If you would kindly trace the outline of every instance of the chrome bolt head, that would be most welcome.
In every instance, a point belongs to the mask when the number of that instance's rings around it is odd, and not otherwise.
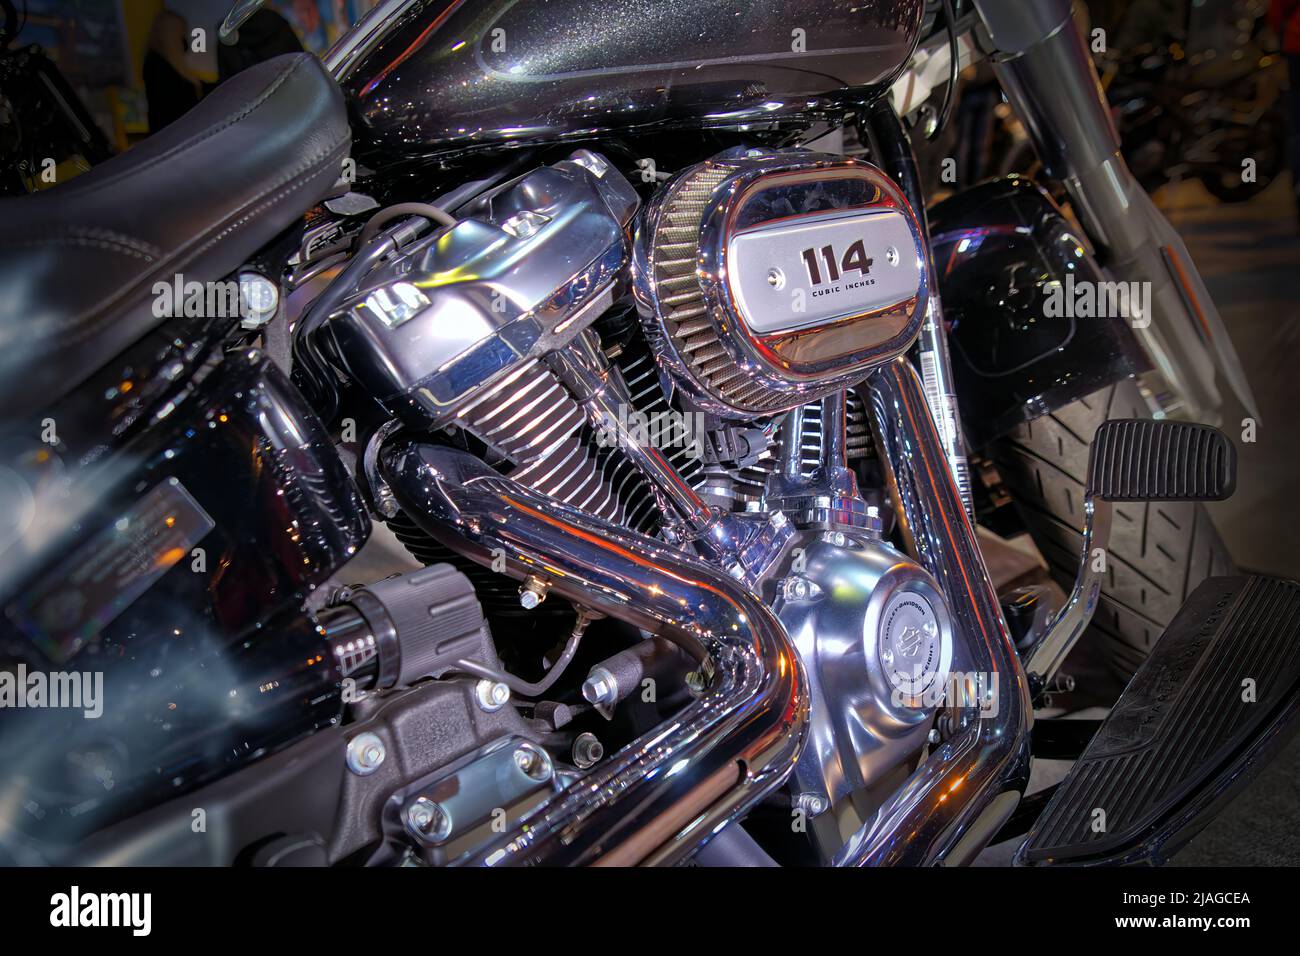
[[[806,815],[810,817],[818,816],[828,810],[828,801],[820,794],[808,792],[799,795],[796,802],[799,809],[803,810]]]
[[[520,605],[527,610],[533,610],[544,601],[550,586],[549,582],[535,576],[530,575],[522,584],[519,591]]]
[[[532,780],[540,782],[544,782],[550,779],[553,773],[553,765],[549,756],[544,750],[530,743],[519,744],[514,753],[515,763],[519,770]]]
[[[279,290],[277,285],[268,278],[256,272],[243,272],[238,278],[240,315],[242,328],[252,330],[260,328],[268,323],[277,313],[279,302]]]
[[[441,842],[451,835],[452,821],[444,807],[422,795],[406,807],[405,814],[406,827],[416,836],[429,842]]]
[[[485,712],[492,713],[500,710],[510,701],[510,689],[505,683],[484,679],[477,682],[475,686],[475,695],[479,708]]]
[[[346,751],[346,763],[350,771],[359,776],[366,776],[378,770],[386,758],[386,750],[381,739],[373,732],[366,732],[356,736],[348,743]]]
[[[592,670],[584,681],[582,688],[583,697],[590,703],[596,705],[614,703],[617,695],[617,683],[609,672],[601,666]]]

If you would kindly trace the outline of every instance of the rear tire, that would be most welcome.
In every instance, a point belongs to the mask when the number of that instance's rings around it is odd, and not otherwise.
[[[1111,666],[1125,678],[1135,672],[1189,593],[1206,577],[1234,573],[1236,568],[1202,504],[1182,502],[1116,503],[1102,598],[1085,639],[1098,640]],[[990,454],[1031,535],[1059,584],[1068,592],[1077,573],[1081,547],[1082,507],[1089,444],[1098,425],[1110,418],[1151,418],[1150,411],[1133,380],[1125,380],[1020,427],[991,447]]]

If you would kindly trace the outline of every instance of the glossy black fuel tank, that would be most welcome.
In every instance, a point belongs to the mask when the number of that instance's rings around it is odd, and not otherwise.
[[[807,121],[832,116],[884,90],[900,74],[918,37],[924,0],[443,0],[390,0],[340,42],[326,59],[352,100],[357,154],[433,156],[470,149],[588,137],[599,133]]]

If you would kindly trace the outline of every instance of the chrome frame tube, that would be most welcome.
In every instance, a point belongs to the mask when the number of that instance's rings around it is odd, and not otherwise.
[[[921,561],[946,594],[958,633],[953,668],[984,676],[993,695],[966,709],[967,726],[933,751],[877,815],[850,838],[833,860],[835,865],[923,865],[967,863],[1015,807],[1028,782],[1031,709],[1028,681],[1020,664],[974,534],[952,477],[916,371],[902,358],[874,372],[865,382],[881,459],[888,463],[901,515]]]
[[[486,567],[503,555],[510,577],[544,577],[552,590],[584,608],[607,614],[677,642],[702,661],[710,680],[698,699],[526,815],[514,828],[471,856],[469,863],[493,866],[525,864],[670,864],[685,858],[782,784],[795,765],[808,724],[808,689],[799,658],[780,623],[755,595],[718,569],[648,537],[623,530],[499,476],[478,459],[456,450],[397,437],[380,452],[380,470],[402,507],[427,533]]]
[[[917,340],[917,350],[926,401],[935,423],[944,455],[956,483],[965,514],[974,515],[969,466],[957,400],[937,272],[934,267],[933,254],[923,193],[916,161],[908,136],[897,113],[888,99],[881,99],[874,104],[868,114],[870,129],[880,149],[880,161],[891,177],[900,185],[910,204],[922,232],[925,246],[925,270],[930,279],[930,293]]]

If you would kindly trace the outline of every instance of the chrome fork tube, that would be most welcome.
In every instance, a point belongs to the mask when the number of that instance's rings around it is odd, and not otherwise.
[[[495,866],[521,864],[671,864],[685,857],[783,783],[796,762],[808,721],[808,690],[799,659],[782,626],[760,600],[722,571],[653,539],[626,531],[505,479],[465,452],[397,438],[380,452],[381,471],[401,507],[421,528],[464,556],[488,566],[503,557],[509,576],[545,578],[556,595],[678,642],[701,661],[708,684],[697,700],[526,815],[514,828],[472,857],[470,863]]]
[[[1107,269],[1122,281],[1150,284],[1149,315],[1133,315],[1132,325],[1158,370],[1188,406],[1186,411],[1193,420],[1214,420],[1223,401],[1215,375],[1215,361],[1251,416],[1258,417],[1253,393],[1218,312],[1180,237],[1127,168],[1120,149],[1120,139],[1088,50],[1071,16],[1071,0],[1039,0],[1032,4],[1014,4],[999,0],[975,0],[975,5],[1000,55],[993,59],[994,71],[1011,105],[1022,120],[1047,171],[1065,185],[1078,216],[1105,256]]]
[[[926,865],[967,863],[1014,809],[1028,781],[1028,732],[1033,721],[1027,682],[948,464],[915,371],[904,358],[875,371],[866,382],[880,455],[890,468],[903,521],[921,562],[944,590],[960,637],[953,668],[976,678],[992,695],[965,701],[966,726],[935,750],[883,808],[849,840],[833,860],[836,865]]]

